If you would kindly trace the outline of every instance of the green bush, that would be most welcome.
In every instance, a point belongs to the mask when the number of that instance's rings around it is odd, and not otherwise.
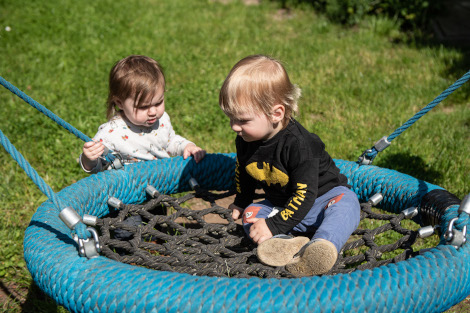
[[[357,24],[367,13],[374,9],[372,5],[373,1],[367,0],[327,0],[323,1],[323,7],[326,14],[331,20],[347,24]]]
[[[428,25],[431,19],[442,7],[443,0],[425,1],[427,0],[411,0],[407,1],[391,0],[279,0],[285,9],[290,5],[294,5],[302,3],[309,3],[317,10],[325,14],[330,20],[344,24],[351,25],[357,24],[367,15],[384,16],[394,18],[401,24],[404,29],[425,29]]]

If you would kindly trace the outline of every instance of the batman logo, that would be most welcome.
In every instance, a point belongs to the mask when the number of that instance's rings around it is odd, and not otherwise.
[[[283,187],[288,184],[289,179],[288,175],[280,170],[273,166],[272,167],[267,163],[263,161],[263,166],[260,170],[256,161],[246,166],[246,170],[250,176],[259,181],[265,181],[269,187],[272,184],[279,184]]]

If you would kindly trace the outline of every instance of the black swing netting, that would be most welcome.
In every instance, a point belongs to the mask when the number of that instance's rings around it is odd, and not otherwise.
[[[280,278],[294,278],[284,267],[272,267],[261,264],[256,257],[256,246],[246,235],[240,223],[232,220],[231,211],[216,203],[231,197],[234,193],[230,191],[220,193],[207,191],[197,187],[194,192],[179,196],[160,195],[143,204],[122,205],[113,217],[105,217],[96,221],[100,234],[99,239],[102,246],[102,255],[120,262],[158,270],[185,273],[202,276]],[[418,238],[418,230],[406,229],[402,225],[405,214],[386,214],[374,209],[370,203],[361,203],[361,223],[340,252],[336,264],[326,275],[352,272],[358,269],[366,269],[397,262],[410,258],[419,253],[412,250]],[[195,200],[205,204],[207,208],[195,209],[184,207]],[[130,235],[125,240],[115,238],[116,230],[124,231]],[[137,215],[142,219],[138,226],[125,221]],[[362,226],[365,220],[368,228]],[[391,237],[396,242],[390,243]],[[257,195],[262,198],[262,194]]]

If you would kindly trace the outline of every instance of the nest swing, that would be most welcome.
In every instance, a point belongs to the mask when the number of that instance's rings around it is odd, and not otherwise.
[[[438,246],[410,259],[366,270],[357,270],[349,274],[326,275],[319,277],[265,279],[257,278],[234,278],[202,276],[150,269],[121,263],[102,256],[89,259],[79,256],[70,230],[58,217],[59,211],[49,200],[39,207],[26,231],[24,243],[25,259],[35,282],[61,305],[74,312],[157,312],[162,311],[203,312],[238,311],[261,312],[269,311],[278,312],[302,311],[325,312],[435,312],[442,311],[463,300],[469,292],[470,247],[465,244],[457,248],[442,241]],[[197,167],[193,161],[184,160],[180,157],[136,164],[117,171],[108,171],[88,177],[56,193],[62,204],[80,208],[79,215],[107,216],[112,208],[107,203],[110,197],[115,197],[126,203],[142,203],[148,199],[147,186],[154,186],[162,194],[173,194],[191,190],[189,180],[197,176],[198,184],[208,190],[226,190],[232,187],[235,158],[234,154],[215,154],[207,156]],[[427,211],[444,230],[455,217],[455,226],[468,225],[468,214],[459,212],[455,199],[450,200],[445,189],[401,173],[371,165],[360,166],[354,162],[335,160],[342,173],[346,175],[361,201],[367,201],[373,194],[382,193],[383,199],[378,206],[382,209],[418,207],[421,212]]]
[[[401,215],[410,208],[416,208],[423,225],[431,225],[432,231],[439,229],[440,241],[436,247],[422,251],[406,259],[383,263],[377,262],[376,267],[331,275],[297,278],[220,277],[216,275],[174,272],[164,269],[156,270],[119,262],[109,257],[99,256],[89,258],[80,256],[77,250],[82,248],[74,241],[74,231],[59,218],[65,207],[74,207],[80,217],[87,215],[105,219],[115,210],[109,203],[110,199],[117,199],[127,205],[139,205],[149,200],[148,186],[155,188],[161,196],[191,191],[190,179],[195,178],[202,189],[222,192],[232,188],[235,163],[235,154],[208,154],[198,166],[191,160],[184,160],[180,157],[132,164],[122,169],[102,172],[83,179],[55,194],[0,131],[0,142],[36,184],[50,198],[38,208],[25,232],[24,245],[25,261],[35,283],[59,304],[73,312],[297,312],[441,312],[463,300],[470,292],[470,247],[466,242],[466,229],[470,222],[470,196],[461,201],[440,187],[399,172],[371,165],[363,161],[373,158],[376,152],[384,149],[383,140],[362,154],[362,165],[352,161],[335,160],[336,165],[346,177],[361,202],[366,203],[378,193],[384,198],[376,205],[380,209]],[[0,77],[0,83],[5,87],[85,141],[89,139]],[[426,107],[428,111],[470,78],[469,72]],[[131,250],[137,251],[141,236],[134,236],[136,240],[130,240]],[[214,231],[223,240],[220,229],[208,228],[207,233],[201,233],[199,239]],[[387,138],[389,142],[410,125],[412,121]],[[373,257],[381,251],[374,245],[368,257]],[[84,226],[80,219],[76,232]]]

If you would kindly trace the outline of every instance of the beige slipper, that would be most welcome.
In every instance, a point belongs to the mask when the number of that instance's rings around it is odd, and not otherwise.
[[[292,237],[287,235],[285,236],[275,237],[267,240],[263,242],[258,246],[257,251],[257,256],[260,262],[266,265],[277,267],[280,266],[284,266],[289,263],[302,247],[310,241],[310,239],[306,237]]]
[[[296,277],[319,275],[326,273],[333,267],[337,259],[338,254],[335,245],[328,240],[320,239],[316,239],[299,252],[299,256],[297,256],[286,265],[286,269]]]

